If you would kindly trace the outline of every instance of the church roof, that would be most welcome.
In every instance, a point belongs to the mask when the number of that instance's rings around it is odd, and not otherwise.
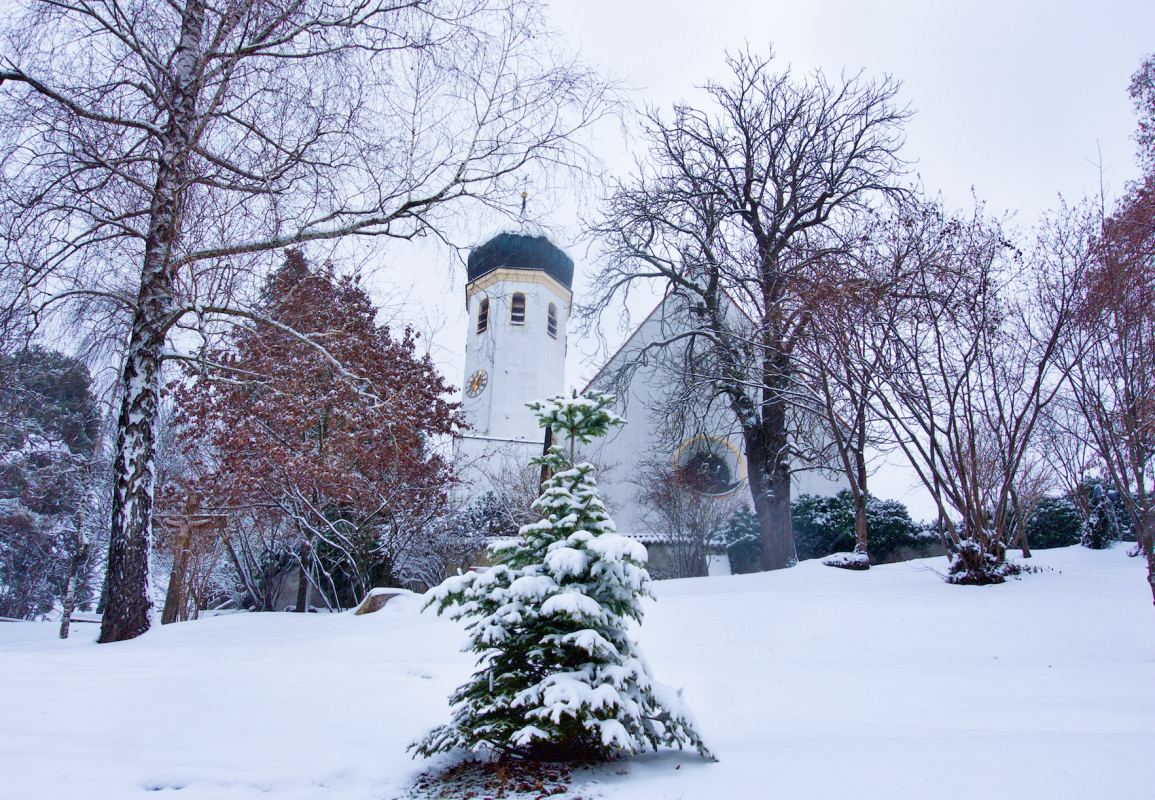
[[[544,236],[534,236],[503,232],[471,251],[467,261],[467,281],[471,282],[484,275],[499,268],[541,270],[562,284],[566,289],[571,289],[575,262]]]
[[[588,392],[619,358],[641,332],[647,323],[661,311],[664,315],[664,307],[671,298],[671,293],[667,292],[653,309],[620,346],[609,360],[604,363],[594,376],[582,390],[582,394]],[[746,311],[737,304],[729,292],[722,290],[722,295],[752,326],[756,324]]]

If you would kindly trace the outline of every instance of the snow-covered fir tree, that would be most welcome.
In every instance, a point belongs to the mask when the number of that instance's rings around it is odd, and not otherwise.
[[[1104,483],[1100,481],[1094,483],[1086,482],[1089,499],[1089,515],[1083,524],[1081,535],[1081,544],[1091,549],[1104,549],[1121,538],[1118,516],[1110,491]]]
[[[430,592],[426,604],[455,618],[471,618],[467,649],[479,655],[479,670],[450,697],[455,707],[452,723],[435,729],[412,746],[421,756],[461,748],[505,757],[590,762],[667,746],[693,745],[704,758],[714,759],[697,730],[694,718],[678,691],[656,682],[638,646],[627,633],[628,620],[642,621],[642,598],[650,596],[645,547],[618,534],[598,495],[592,464],[575,462],[577,444],[592,441],[623,421],[609,410],[613,397],[595,394],[579,397],[576,393],[530,404],[543,427],[549,426],[562,443],[534,462],[550,473],[535,504],[544,519],[522,527],[517,538],[495,543],[488,548],[494,566],[488,571],[452,577]]]

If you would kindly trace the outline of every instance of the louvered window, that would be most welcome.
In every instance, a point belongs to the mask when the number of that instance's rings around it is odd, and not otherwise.
[[[548,305],[547,318],[547,329],[549,336],[556,339],[558,332],[558,326],[557,307],[553,302]]]
[[[489,299],[485,298],[480,302],[479,307],[476,333],[480,334],[486,331],[488,326],[489,307],[490,303]]]

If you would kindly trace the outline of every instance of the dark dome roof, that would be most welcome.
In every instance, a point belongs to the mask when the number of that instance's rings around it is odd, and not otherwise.
[[[571,288],[574,269],[574,261],[544,236],[530,236],[505,232],[498,234],[487,242],[472,250],[467,260],[467,275],[469,283],[500,267],[544,271],[567,288]]]

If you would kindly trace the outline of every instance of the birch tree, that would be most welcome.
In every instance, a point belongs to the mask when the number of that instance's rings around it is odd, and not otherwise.
[[[253,314],[232,300],[254,271],[268,266],[270,251],[296,244],[356,235],[379,241],[443,234],[448,214],[471,202],[500,207],[525,169],[579,166],[587,155],[572,136],[605,111],[606,87],[579,63],[559,54],[531,0],[57,0],[27,0],[0,27],[0,166],[0,266],[7,309],[30,308],[38,319],[67,301],[100,300],[104,312],[120,314],[126,332],[114,467],[114,504],[109,553],[109,595],[100,641],[131,639],[149,628],[151,603],[147,577],[158,394],[163,359],[196,357],[169,344],[207,335],[222,321]]]

